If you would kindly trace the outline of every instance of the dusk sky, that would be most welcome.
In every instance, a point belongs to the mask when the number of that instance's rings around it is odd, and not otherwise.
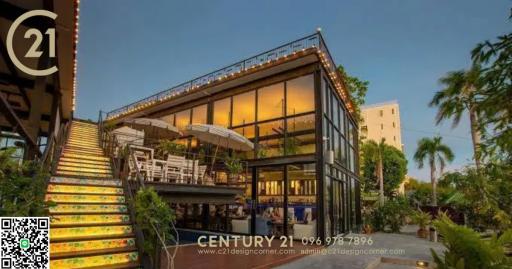
[[[471,50],[477,43],[511,31],[512,22],[507,20],[512,2],[503,0],[482,1],[470,0],[418,0],[290,1],[273,0],[259,1],[183,1],[87,0],[80,3],[80,22],[78,52],[78,92],[76,117],[96,120],[100,109],[107,111],[111,110],[256,54],[312,33],[320,27],[336,63],[344,65],[349,73],[370,82],[367,105],[396,99],[400,105],[403,144],[409,161],[409,175],[425,180],[429,178],[428,169],[418,170],[412,159],[417,141],[422,137],[440,134],[457,156],[450,169],[457,169],[470,162],[472,154],[468,120],[463,120],[458,128],[451,130],[451,121],[439,126],[434,125],[435,110],[427,105],[436,90],[441,89],[437,82],[445,72],[469,67]]]

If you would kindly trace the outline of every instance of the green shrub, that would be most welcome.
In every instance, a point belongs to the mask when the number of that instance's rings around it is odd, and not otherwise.
[[[45,202],[46,179],[49,177],[49,173],[45,172],[38,163],[31,161],[25,161],[20,165],[17,160],[12,160],[12,156],[16,148],[9,148],[4,150],[0,150],[0,216],[13,216],[17,217],[36,216],[48,216],[48,208],[54,204],[53,202]]]
[[[144,235],[144,251],[151,257],[152,261],[156,261],[161,248],[164,247],[158,237],[159,236],[167,241],[165,243],[170,242],[173,238],[171,231],[171,222],[174,221],[174,214],[170,207],[161,199],[153,188],[142,188],[137,193],[135,200],[135,208],[136,222]],[[153,227],[157,228],[158,234],[157,233]]]
[[[416,224],[421,228],[423,229],[427,227],[426,226],[430,224],[432,218],[430,214],[426,212],[419,210],[420,211],[416,211],[412,216],[412,221]]]
[[[498,238],[495,234],[490,240],[482,240],[478,232],[466,227],[457,225],[450,220],[445,214],[441,214],[439,218],[432,223],[438,230],[443,239],[443,243],[447,249],[444,253],[444,258],[442,258],[431,248],[431,252],[438,269],[485,269],[512,268],[512,262],[511,258],[507,257],[504,252],[504,245],[512,243],[512,230],[508,230]]]
[[[400,232],[400,228],[405,224],[405,218],[411,211],[408,203],[406,199],[402,197],[398,197],[394,199],[386,201],[384,205],[376,208],[372,213],[371,221],[373,228],[377,231],[388,231],[396,233]]]

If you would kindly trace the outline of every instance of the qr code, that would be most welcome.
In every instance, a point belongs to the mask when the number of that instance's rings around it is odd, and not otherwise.
[[[0,217],[0,269],[10,268],[18,269],[45,269],[49,268],[49,217]]]

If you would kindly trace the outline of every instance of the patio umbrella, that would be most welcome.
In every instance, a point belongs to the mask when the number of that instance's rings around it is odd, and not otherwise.
[[[183,131],[184,135],[191,135],[204,142],[216,145],[216,148],[212,162],[212,168],[215,161],[218,149],[220,147],[231,149],[238,151],[249,151],[254,149],[254,144],[250,140],[236,132],[232,130],[219,126],[215,125],[199,124],[193,124],[185,127],[185,130]]]
[[[134,129],[139,130],[143,130],[147,136],[160,139],[165,138],[170,139],[174,139],[180,137],[181,133],[179,132],[178,128],[164,121],[159,119],[145,118],[136,118],[134,119],[128,119],[124,121],[124,123]]]

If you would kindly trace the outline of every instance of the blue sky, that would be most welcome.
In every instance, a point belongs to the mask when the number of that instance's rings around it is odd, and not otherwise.
[[[110,110],[271,48],[314,32],[320,26],[335,62],[344,65],[349,73],[371,82],[366,104],[398,99],[400,106],[403,142],[409,162],[409,174],[424,180],[428,179],[429,171],[417,169],[411,158],[420,137],[442,134],[446,143],[455,151],[456,158],[450,169],[456,169],[471,161],[471,143],[467,120],[463,120],[458,128],[452,129],[449,123],[436,127],[434,123],[435,109],[428,108],[427,103],[439,87],[436,80],[448,71],[467,67],[470,63],[470,50],[479,42],[510,31],[511,24],[506,20],[512,1],[498,0],[489,1],[463,0],[401,0],[307,1],[275,0],[253,1],[181,1],[89,0],[80,2],[80,36],[78,48],[78,91],[76,116],[96,120],[100,109]]]

